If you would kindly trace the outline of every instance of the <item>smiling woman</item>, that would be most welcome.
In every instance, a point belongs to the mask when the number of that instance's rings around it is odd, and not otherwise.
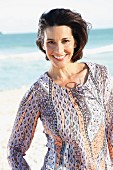
[[[41,170],[65,170],[111,170],[113,163],[113,141],[112,137],[113,121],[113,94],[111,78],[108,70],[105,66],[94,63],[85,62],[79,62],[77,61],[83,57],[83,51],[88,39],[89,24],[84,20],[80,14],[69,9],[57,8],[42,14],[39,20],[38,31],[38,38],[36,43],[40,50],[45,53],[46,59],[51,63],[48,71],[43,73],[25,94],[20,104],[11,135],[8,144],[8,157],[9,163],[13,170],[20,169],[22,170],[30,168],[24,157],[25,157],[26,152],[30,146],[34,135],[38,120],[40,117],[44,128],[44,132],[47,138],[47,145],[48,149]]]
[[[58,26],[62,26],[62,28],[64,28],[65,33],[65,37],[62,38],[66,38],[67,37],[66,32],[67,30],[70,34],[72,40],[72,35],[74,39],[74,44],[76,44],[76,49],[74,46],[74,51],[72,59],[73,63],[74,62],[78,60],[82,57],[83,54],[82,51],[87,42],[88,38],[88,31],[91,26],[91,24],[89,23],[87,23],[82,19],[80,14],[78,13],[76,13],[76,17],[75,19],[74,12],[70,14],[70,11],[67,10],[67,11],[71,17],[71,19],[69,15],[68,17],[63,14],[63,12],[58,15],[60,16],[57,16],[57,9],[56,11],[54,10],[54,17],[52,13],[53,12],[51,9],[51,12],[47,15],[49,16],[44,16],[47,14],[42,14],[42,16],[40,16],[44,19],[41,21],[41,20],[39,21],[38,38],[36,42],[38,47],[45,53],[45,50],[43,48],[44,42],[43,42],[47,35],[45,35],[48,30],[48,35],[49,37],[51,33],[51,28],[53,32],[53,28],[50,27]],[[59,36],[59,34],[56,29],[55,35]],[[48,24],[49,26],[49,31],[48,28]],[[74,57],[75,55],[76,53],[76,57]],[[82,20],[82,21],[80,20],[81,18]],[[46,17],[45,19],[43,18]],[[50,19],[51,17],[51,21]],[[66,27],[63,27],[64,26]],[[58,27],[57,28],[58,30]],[[60,34],[61,36],[61,33]]]
[[[76,43],[72,35],[71,28],[66,26],[52,26],[54,27],[47,28],[44,34],[44,43],[43,48],[45,52],[46,50],[46,55],[51,62],[52,62],[52,66],[58,68],[56,67],[60,67],[60,68],[64,66],[70,62],[74,51],[75,46],[76,48]],[[58,62],[61,61],[63,62]]]

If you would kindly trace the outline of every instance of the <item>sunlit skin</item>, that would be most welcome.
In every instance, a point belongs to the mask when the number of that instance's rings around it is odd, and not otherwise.
[[[86,75],[88,71],[85,64],[83,63],[74,62],[74,64],[71,60],[72,56],[73,56],[74,48],[76,48],[76,42],[72,34],[72,31],[70,27],[66,26],[62,25],[64,26],[55,26],[46,28],[45,32],[44,33],[44,41],[43,48],[46,52],[46,54],[51,63],[51,67],[48,73],[56,83],[62,86],[65,86],[70,83],[69,87],[73,87],[74,85],[73,81],[74,82],[80,83],[80,80],[82,84],[84,83],[87,76]],[[69,82],[73,82],[71,83]]]
[[[51,62],[53,68],[54,67],[59,68],[59,69],[67,66],[71,61],[72,56],[74,51],[74,49],[76,46],[76,44],[71,32],[71,29],[69,27],[65,26],[53,26],[55,27],[50,27],[45,30],[44,39],[44,50],[45,50],[48,57]]]

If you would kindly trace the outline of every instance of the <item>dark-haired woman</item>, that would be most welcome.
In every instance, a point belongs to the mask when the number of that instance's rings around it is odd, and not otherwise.
[[[86,63],[78,62],[78,60],[82,58],[84,46],[87,44],[88,36],[89,24],[82,18],[80,14],[69,9],[57,8],[58,9],[53,9],[46,13],[42,14],[39,21],[37,45],[46,55],[46,59],[50,61],[51,65],[49,70],[46,72],[36,81],[25,95],[20,104],[14,126],[8,144],[9,155],[8,156],[9,163],[13,170],[28,170],[30,168],[24,158],[24,156],[30,145],[33,138],[38,118],[41,119],[47,139],[47,144],[48,150],[45,156],[44,163],[41,169],[44,170],[111,170],[113,161],[113,117],[112,119],[113,111],[113,96],[111,79],[108,70],[105,66],[93,63]],[[38,164],[36,169],[38,170]]]

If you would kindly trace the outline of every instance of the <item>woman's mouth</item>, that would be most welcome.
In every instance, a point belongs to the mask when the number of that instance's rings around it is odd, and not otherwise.
[[[62,60],[67,56],[65,55],[61,56],[55,56],[53,57],[58,60]]]

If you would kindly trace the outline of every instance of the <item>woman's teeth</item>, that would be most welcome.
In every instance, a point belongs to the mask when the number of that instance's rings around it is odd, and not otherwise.
[[[62,59],[66,56],[54,56],[54,58],[58,59]]]

